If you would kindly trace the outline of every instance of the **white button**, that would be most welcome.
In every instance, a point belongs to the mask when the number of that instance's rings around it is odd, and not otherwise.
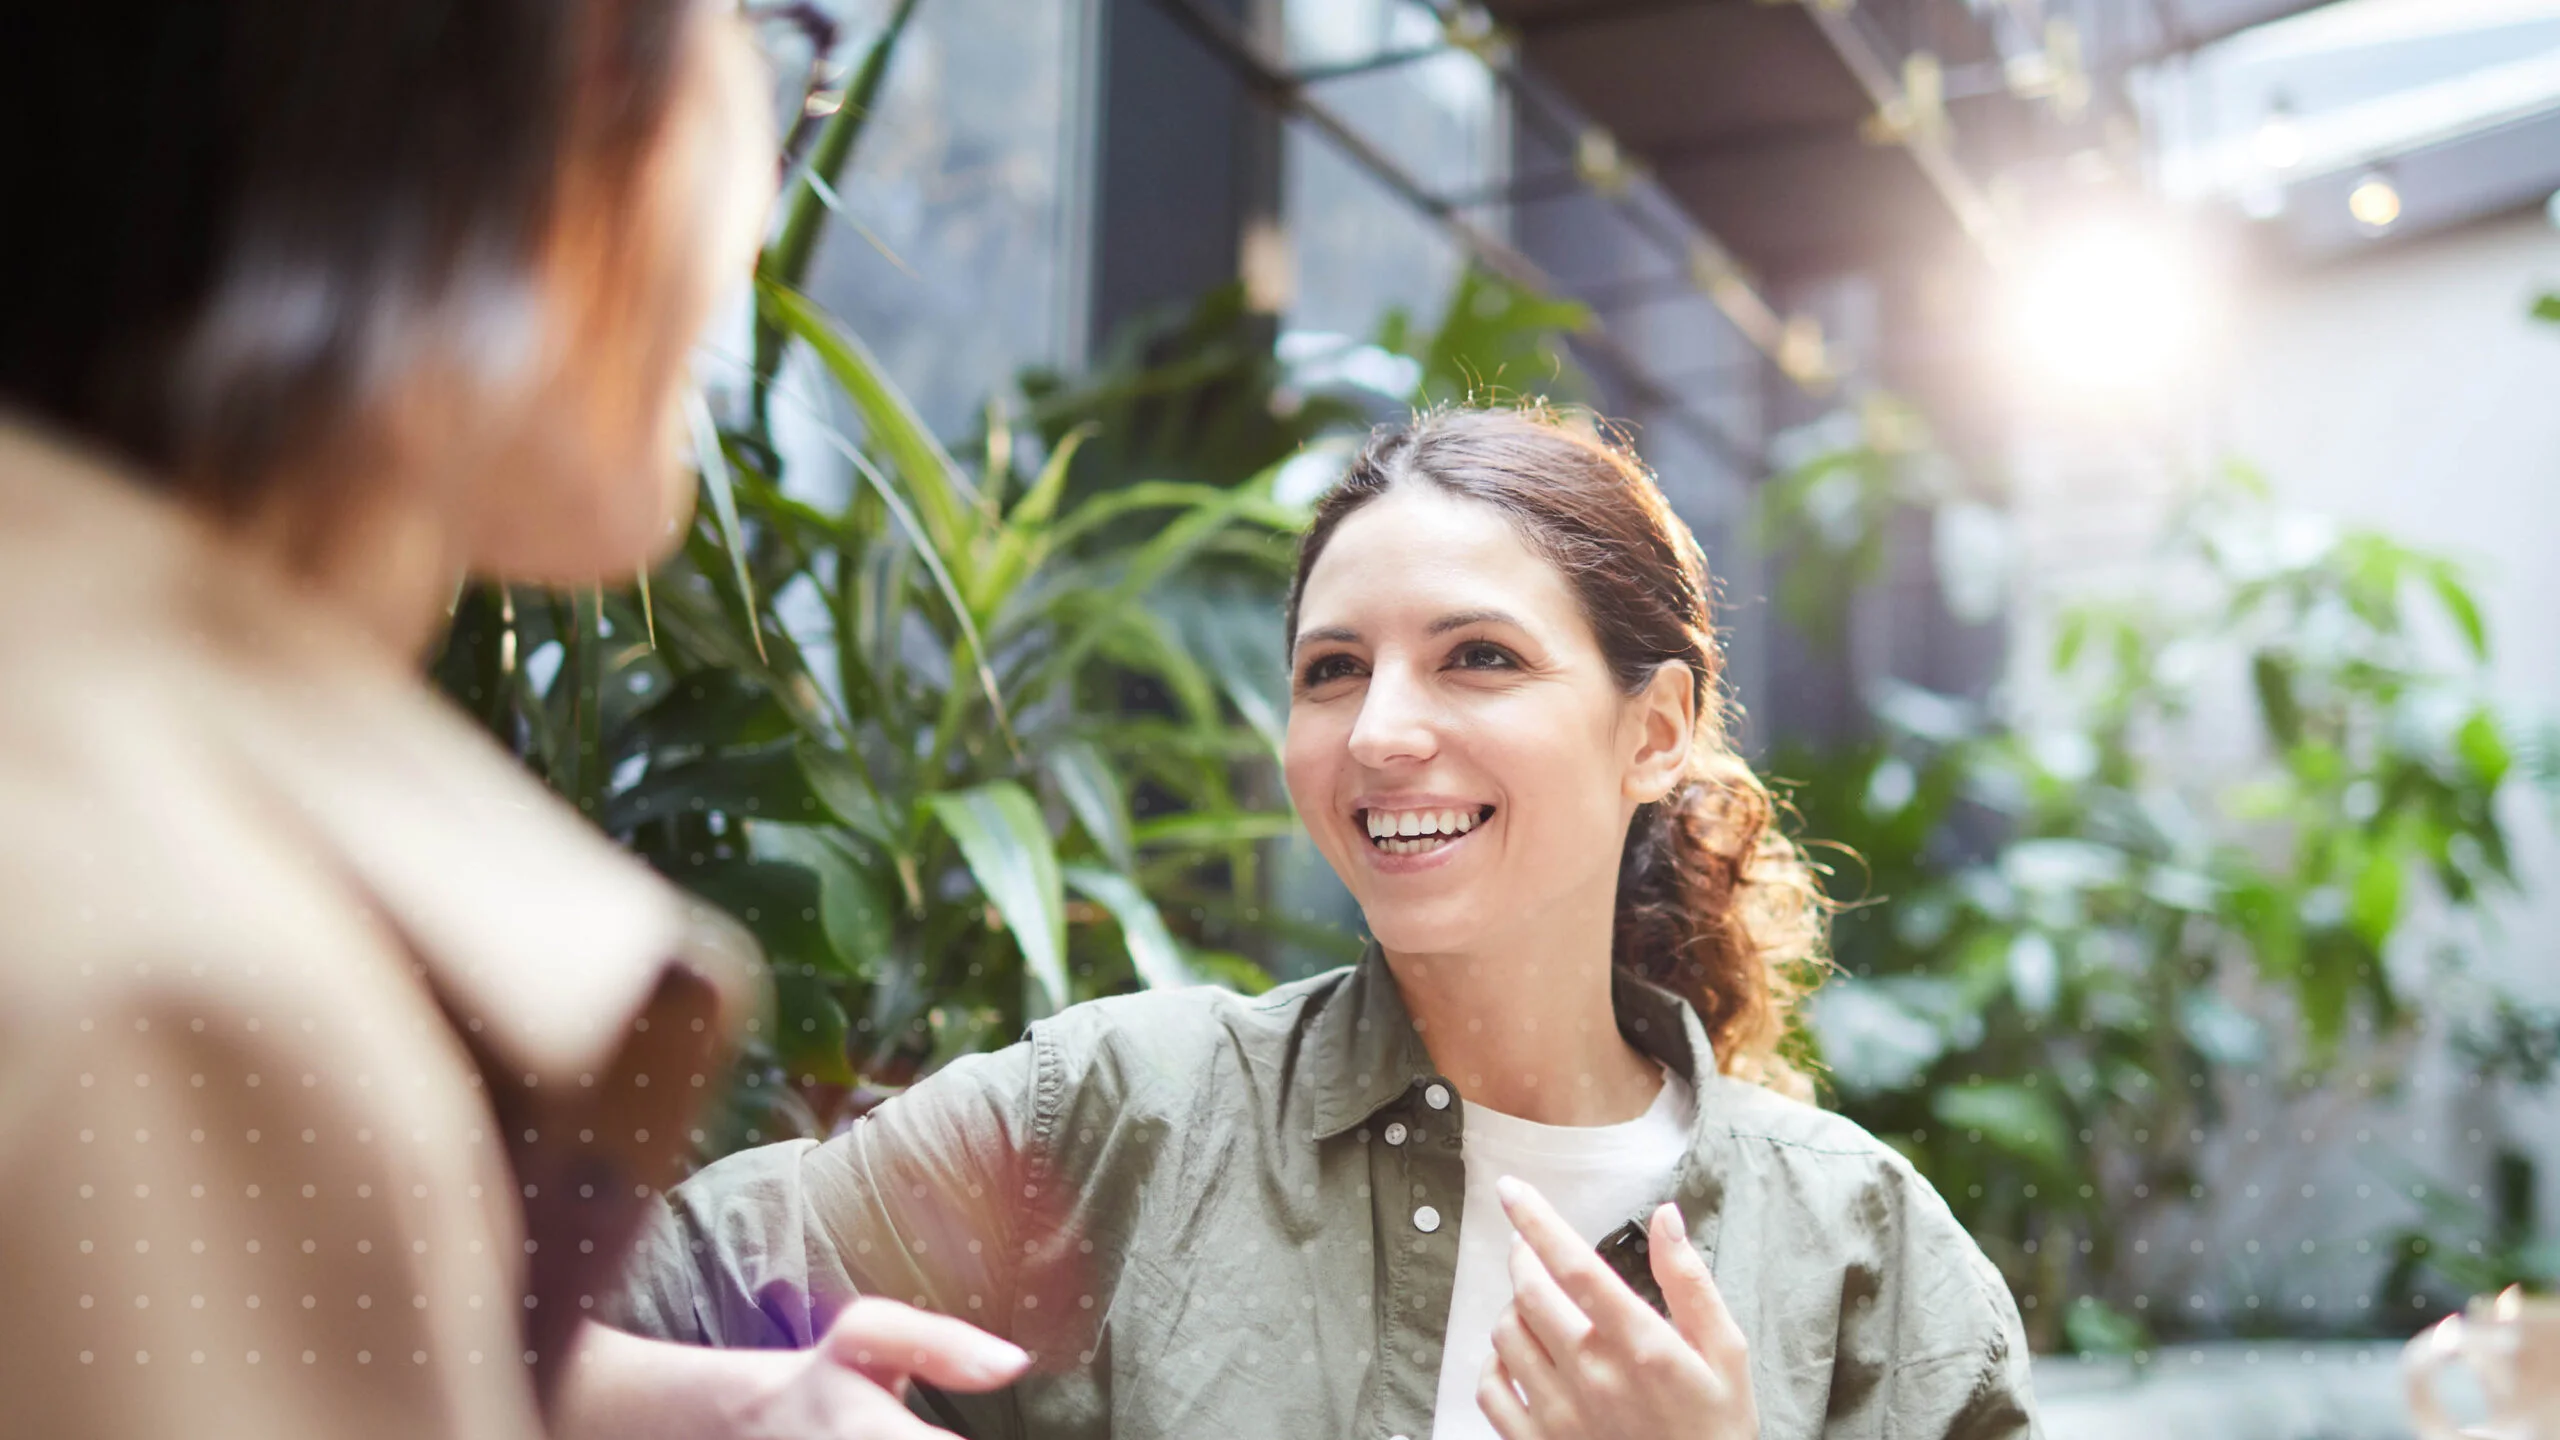
[[[1409,1437],[1400,1434],[1389,1437],[1389,1440],[1409,1440]]]
[[[1426,1234],[1436,1232],[1441,1223],[1441,1217],[1436,1208],[1425,1204],[1414,1211],[1413,1222],[1417,1229]]]
[[[1427,1087],[1424,1097],[1428,1105],[1435,1110],[1445,1110],[1450,1105],[1450,1093],[1446,1087],[1436,1083]]]
[[[1384,1129],[1384,1138],[1387,1144],[1401,1146],[1409,1136],[1408,1127],[1401,1122],[1392,1122]]]

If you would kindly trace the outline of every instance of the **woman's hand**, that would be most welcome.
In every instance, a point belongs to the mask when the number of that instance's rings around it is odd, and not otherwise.
[[[1664,1204],[1650,1218],[1650,1262],[1671,1314],[1667,1322],[1620,1280],[1532,1187],[1507,1177],[1496,1187],[1516,1232],[1510,1266],[1516,1294],[1492,1331],[1494,1351],[1478,1390],[1478,1403],[1504,1440],[1596,1440],[1646,1436],[1650,1440],[1756,1440],[1759,1431],[1744,1341],[1674,1205]]]
[[[796,1369],[767,1390],[733,1394],[723,1435],[776,1440],[905,1440],[947,1434],[910,1415],[901,1402],[912,1378],[949,1390],[971,1392],[993,1389],[1018,1377],[1029,1361],[1024,1352],[959,1320],[884,1300],[864,1297],[842,1312],[813,1348],[795,1353]]]
[[[913,1378],[953,1391],[987,1391],[1017,1379],[1029,1361],[1022,1350],[959,1320],[867,1297],[847,1307],[814,1346],[801,1351],[723,1350],[644,1339],[599,1325],[587,1326],[570,1378],[563,1435],[624,1440],[722,1437],[726,1440],[922,1440],[947,1434],[908,1412],[901,1399]]]

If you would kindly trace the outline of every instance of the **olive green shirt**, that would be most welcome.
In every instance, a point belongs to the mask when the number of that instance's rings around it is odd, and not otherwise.
[[[1452,1083],[1435,1071],[1390,973],[1374,948],[1361,963],[1250,998],[1210,988],[1151,992],[1084,1004],[1033,1025],[1021,1044],[955,1062],[827,1142],[771,1145],[717,1162],[677,1188],[642,1242],[620,1320],[642,1334],[726,1346],[806,1346],[856,1293],[878,1294],[963,1317],[1034,1352],[1034,1374],[992,1396],[919,1395],[918,1408],[961,1434],[979,1437],[1426,1437],[1430,1432],[1464,1202],[1461,1114]],[[2034,1435],[2027,1351],[2007,1288],[1927,1183],[1897,1154],[1843,1118],[1719,1074],[1694,1011],[1669,993],[1621,976],[1615,1004],[1625,1038],[1695,1086],[1697,1119],[1672,1192],[1747,1341],[1764,1440],[1977,1440]]]

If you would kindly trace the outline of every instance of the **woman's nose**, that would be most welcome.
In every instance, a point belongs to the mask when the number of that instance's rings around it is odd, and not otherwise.
[[[1372,675],[1351,733],[1349,745],[1352,758],[1364,767],[1383,768],[1395,763],[1427,760],[1437,752],[1436,719],[1423,686],[1382,667]]]

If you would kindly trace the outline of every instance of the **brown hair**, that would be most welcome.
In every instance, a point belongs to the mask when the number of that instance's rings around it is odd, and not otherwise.
[[[1612,962],[1681,995],[1697,1009],[1724,1072],[1804,1099],[1812,1087],[1788,1057],[1794,1006],[1822,971],[1827,907],[1812,864],[1776,824],[1776,801],[1729,744],[1721,684],[1722,653],[1710,624],[1711,582],[1702,552],[1642,463],[1623,446],[1540,405],[1515,409],[1444,408],[1374,433],[1341,482],[1321,499],[1300,548],[1285,615],[1294,639],[1307,575],[1345,518],[1400,483],[1421,482],[1495,507],[1569,580],[1619,685],[1633,695],[1667,662],[1685,661],[1693,678],[1698,723],[1685,780],[1671,795],[1639,807],[1623,843]]]

